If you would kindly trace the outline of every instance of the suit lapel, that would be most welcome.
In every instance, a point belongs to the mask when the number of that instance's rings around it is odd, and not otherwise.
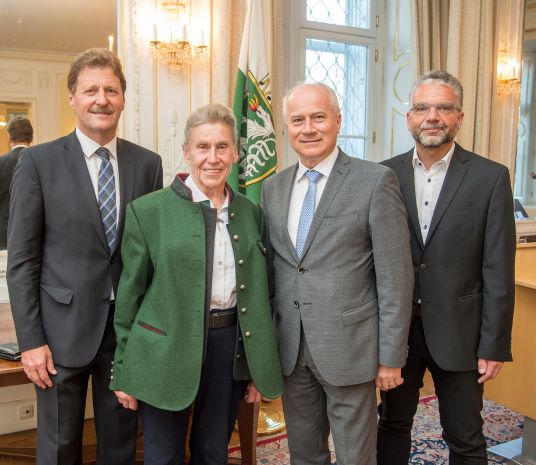
[[[413,165],[412,161],[413,157],[413,150],[411,150],[401,158],[401,165],[399,180],[401,189],[403,196],[406,201],[406,208],[413,231],[421,247],[423,247],[422,234],[420,228],[415,192],[415,182]]]
[[[349,157],[340,150],[337,158],[326,184],[319,203],[315,211],[313,218],[303,250],[302,254],[302,258],[305,256],[309,247],[317,233],[322,221],[334,199],[349,171],[349,166],[350,162]]]
[[[98,204],[85,159],[85,156],[74,131],[68,138],[64,147],[66,164],[76,187],[76,192],[79,194],[81,203],[87,212],[89,217],[102,244],[107,250],[108,248]]]
[[[465,163],[468,158],[463,149],[456,144],[455,150],[449,165],[445,178],[432,219],[427,237],[427,243],[430,241],[442,218],[445,212],[455,195],[467,171],[468,167]]]
[[[281,216],[280,219],[280,224],[282,231],[282,236],[288,247],[291,256],[298,264],[299,260],[294,245],[288,231],[288,220],[290,201],[298,168],[298,164],[296,164],[294,170],[289,170],[286,178],[281,180],[282,191],[281,198],[282,204],[279,210]]]
[[[123,140],[118,138],[117,141],[117,150],[120,190],[120,199],[119,218],[117,232],[117,240],[114,247],[114,252],[119,243],[123,233],[126,207],[132,200],[134,180],[134,167],[132,157],[132,155],[126,147]]]

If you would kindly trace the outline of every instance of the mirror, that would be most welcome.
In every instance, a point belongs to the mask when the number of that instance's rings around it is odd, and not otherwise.
[[[34,144],[49,141],[71,132],[75,126],[74,115],[67,101],[67,76],[70,64],[76,54],[92,47],[108,47],[110,34],[116,37],[116,0],[78,0],[74,1],[56,0],[1,0],[0,8],[0,158],[10,152],[6,131],[6,124],[13,116],[27,116],[31,121],[34,131]],[[7,258],[5,250],[0,250],[0,303],[8,301],[5,275]],[[2,209],[8,208],[7,189],[0,188],[0,228],[8,227],[2,215]],[[0,184],[8,186],[3,169],[0,162]]]
[[[536,180],[532,176],[536,177],[536,47],[536,0],[527,0],[526,4],[521,83],[520,107],[514,188],[514,196],[522,202],[529,216],[536,217]]]

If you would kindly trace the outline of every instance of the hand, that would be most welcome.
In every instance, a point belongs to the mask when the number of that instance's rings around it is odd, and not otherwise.
[[[248,385],[245,396],[245,399],[247,403],[252,403],[261,402],[262,398],[261,394],[257,389],[254,383],[250,382]]]
[[[48,387],[52,387],[53,383],[49,376],[49,373],[56,376],[57,372],[54,366],[53,357],[48,345],[43,345],[43,346],[21,352],[21,361],[24,371],[29,379],[40,388],[45,389]]]
[[[381,390],[384,391],[395,388],[400,385],[405,381],[401,376],[401,368],[393,368],[380,365],[375,381],[376,386]]]
[[[503,365],[503,362],[492,361],[484,359],[478,359],[478,373],[481,375],[478,380],[478,383],[483,383],[491,379],[495,378],[498,374]]]
[[[138,403],[137,399],[127,394],[122,391],[114,391],[114,393],[117,397],[118,401],[124,408],[129,409],[134,411],[138,409]]]

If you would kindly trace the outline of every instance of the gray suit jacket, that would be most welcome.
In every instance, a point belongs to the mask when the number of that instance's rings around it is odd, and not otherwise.
[[[300,261],[297,256],[287,229],[289,204],[297,166],[291,167],[264,182],[262,202],[267,221],[267,229],[273,251],[273,266],[275,274],[275,290],[274,311],[283,371],[288,377],[294,369],[298,355],[301,325],[315,363],[322,377],[332,385],[342,386],[368,382],[375,378],[379,364],[391,367],[402,367],[405,363],[407,351],[407,337],[410,323],[413,276],[406,214],[396,177],[392,171],[374,163],[349,157],[340,151],[315,213]]]
[[[465,150],[457,143],[432,218],[425,244],[422,240],[415,197],[414,175],[412,162],[413,150],[383,162],[397,173],[408,212],[415,279],[414,302],[421,301],[422,321],[429,350],[434,360],[441,368],[451,371],[466,371],[476,369],[478,357],[495,361],[511,361],[511,335],[515,291],[514,276],[515,240],[515,226],[512,194],[508,169],[504,166]]]
[[[100,345],[108,317],[111,288],[116,291],[122,267],[119,242],[111,254],[108,249],[97,201],[80,144],[74,132],[69,135],[48,143],[33,146],[23,152],[14,174],[11,191],[10,219],[8,230],[8,262],[7,279],[12,311],[20,350],[27,350],[48,344],[56,363],[68,367],[79,367],[88,364],[94,357]],[[127,141],[119,139],[117,143],[121,206],[119,214],[118,238],[122,236],[126,204],[137,197],[162,187],[162,168],[160,156]]]

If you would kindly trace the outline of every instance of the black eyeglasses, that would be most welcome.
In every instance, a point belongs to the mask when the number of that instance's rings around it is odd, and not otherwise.
[[[421,116],[427,114],[431,108],[435,108],[436,112],[442,115],[449,115],[455,110],[461,110],[458,106],[452,103],[443,103],[433,104],[419,103],[412,106],[411,111],[416,115]]]

